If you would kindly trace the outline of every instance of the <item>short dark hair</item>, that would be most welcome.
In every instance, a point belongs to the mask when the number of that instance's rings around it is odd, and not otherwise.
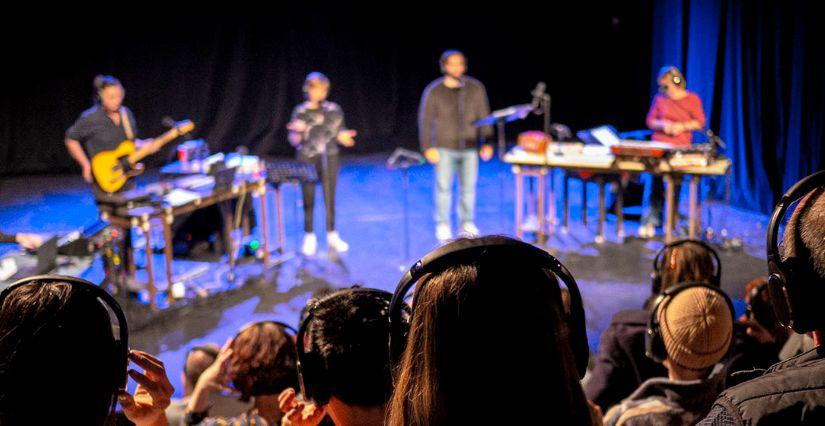
[[[810,280],[817,281],[813,285],[825,285],[825,187],[821,187],[812,191],[801,200],[800,200],[787,223],[783,237],[782,251],[784,259],[790,256],[800,259],[799,265],[805,268],[804,275]]]
[[[294,388],[298,386],[297,367],[297,348],[295,342],[285,331],[282,326],[269,322],[259,322],[242,329],[232,343],[233,354],[230,361],[229,374],[234,388],[241,393],[241,400],[248,401],[252,396],[269,395],[277,395],[286,388]]]
[[[318,304],[308,325],[308,334],[313,352],[319,354],[330,394],[348,405],[366,407],[383,405],[387,402],[392,391],[392,379],[390,369],[387,341],[389,334],[389,316],[390,294],[383,298],[378,292],[352,291],[345,290],[329,296]]]
[[[22,285],[10,290],[0,307],[0,424],[24,424],[34,421],[48,423],[60,421],[69,413],[78,424],[103,424],[108,416],[113,395],[113,378],[107,372],[116,371],[117,353],[109,312],[99,299],[75,288],[67,282],[42,280]],[[72,390],[53,398],[47,398],[46,391],[57,386],[67,386]],[[43,410],[44,404],[48,404],[48,410]]]
[[[446,64],[447,61],[449,57],[456,55],[458,55],[466,59],[466,56],[461,51],[454,49],[449,49],[445,51],[444,51],[440,57],[439,60],[439,65],[443,68]]]
[[[109,75],[97,75],[93,81],[94,90],[98,91],[102,90],[108,87],[114,86],[118,86],[122,87],[121,83],[118,79],[113,76]]]

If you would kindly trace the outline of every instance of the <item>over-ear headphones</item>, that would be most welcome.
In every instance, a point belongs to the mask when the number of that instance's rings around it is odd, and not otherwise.
[[[38,275],[16,281],[0,292],[0,308],[1,310],[5,300],[13,290],[22,286],[35,283],[39,285],[43,283],[50,283],[65,282],[71,286],[73,292],[80,291],[95,298],[102,303],[101,308],[106,310],[107,317],[111,318],[113,313],[118,323],[112,323],[112,331],[114,343],[112,353],[115,359],[112,365],[112,370],[108,372],[112,379],[111,388],[112,397],[109,406],[110,412],[115,408],[118,393],[126,390],[127,382],[128,358],[129,349],[128,342],[128,326],[125,315],[117,301],[101,287],[81,278],[59,275]]]
[[[688,282],[670,288],[666,290],[658,296],[650,311],[645,336],[645,355],[652,360],[660,363],[668,357],[661,331],[659,320],[659,309],[664,302],[672,300],[677,294],[683,291],[694,288],[706,288],[722,296],[728,307],[731,317],[731,324],[735,323],[734,310],[732,302],[729,296],[717,286],[711,285],[704,282]]]
[[[654,257],[653,262],[653,268],[651,274],[651,290],[652,294],[657,294],[661,292],[662,280],[662,271],[663,267],[662,263],[667,253],[673,249],[688,243],[692,243],[703,247],[711,256],[715,264],[713,275],[709,278],[708,283],[716,286],[720,286],[722,269],[720,259],[717,251],[709,244],[703,241],[694,239],[681,239],[664,245],[657,253]]]
[[[317,403],[323,405],[327,403],[331,397],[330,388],[327,375],[325,374],[324,361],[320,354],[312,346],[312,342],[308,341],[310,328],[313,320],[319,307],[341,297],[355,293],[367,294],[379,301],[386,304],[387,308],[385,312],[389,311],[392,294],[384,290],[357,287],[353,287],[340,290],[313,302],[307,311],[305,318],[301,322],[297,335],[299,384],[304,397],[313,400]],[[306,349],[309,343],[310,348]]]
[[[580,292],[574,278],[561,262],[545,251],[527,243],[501,236],[490,236],[474,239],[459,239],[429,253],[415,263],[399,282],[393,296],[390,311],[390,336],[389,345],[390,359],[393,366],[397,366],[406,345],[407,331],[402,316],[403,309],[406,305],[405,298],[411,287],[427,274],[438,272],[456,264],[476,261],[491,250],[506,250],[510,254],[526,261],[539,268],[553,272],[567,287],[570,297],[569,313],[567,317],[568,334],[579,377],[584,377],[589,359],[589,349],[587,340],[583,305]],[[559,297],[559,311],[564,315],[566,309],[563,301]],[[410,309],[410,316],[414,315],[414,310]]]
[[[804,282],[798,275],[803,271],[812,269],[805,263],[809,260],[791,256],[783,260],[779,250],[779,228],[790,206],[803,198],[815,189],[825,186],[825,171],[819,171],[799,181],[785,193],[777,205],[769,221],[767,236],[767,259],[769,271],[768,283],[772,304],[779,323],[791,328],[799,334],[825,328],[825,316],[821,312],[821,305],[825,291],[820,284]]]

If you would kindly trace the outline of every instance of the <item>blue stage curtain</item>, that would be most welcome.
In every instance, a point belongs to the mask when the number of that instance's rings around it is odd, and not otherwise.
[[[814,8],[815,2],[792,1],[704,0],[655,0],[653,17],[652,76],[665,64],[676,65],[685,72],[689,89],[697,92],[704,104],[710,127],[728,143],[725,154],[732,159],[731,200],[733,205],[767,213],[771,211],[779,196],[797,180],[823,167],[825,136],[825,64],[822,58],[822,44],[825,39],[825,26],[819,23]],[[715,195],[722,195],[721,184]]]

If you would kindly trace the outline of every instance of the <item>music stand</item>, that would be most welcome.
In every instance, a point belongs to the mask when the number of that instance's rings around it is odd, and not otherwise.
[[[408,195],[409,189],[409,176],[408,169],[413,166],[421,165],[425,163],[425,159],[420,153],[402,148],[397,148],[388,159],[386,164],[389,169],[400,169],[402,173],[403,213],[403,262],[407,262],[410,258],[409,206],[409,199]]]

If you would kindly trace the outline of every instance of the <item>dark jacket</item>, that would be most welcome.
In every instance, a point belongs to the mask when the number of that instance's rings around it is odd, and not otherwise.
[[[605,414],[604,421],[605,426],[662,425],[691,425],[704,416],[713,404],[716,397],[724,388],[726,372],[724,365],[720,363],[714,366],[707,378],[699,380],[679,381],[670,379],[666,377],[648,379],[631,395],[619,405],[615,406]]]
[[[627,310],[615,314],[606,330],[602,334],[599,350],[589,377],[584,386],[586,396],[605,411],[628,396],[646,380],[655,377],[667,377],[667,371],[662,365],[651,360],[645,356],[645,334],[649,312],[645,310]]]
[[[492,129],[489,125],[479,129],[474,127],[472,123],[490,114],[490,110],[486,90],[482,83],[470,77],[463,77],[463,85],[459,88],[449,88],[444,85],[444,76],[432,82],[425,90],[422,96],[418,117],[420,143],[422,151],[432,147],[454,149],[464,149],[475,148],[480,138],[489,138],[492,134]]]
[[[703,425],[801,424],[820,425],[825,424],[825,349],[821,346],[775,365],[762,372],[756,372],[755,378],[725,391],[719,396],[707,417],[698,424]]]

